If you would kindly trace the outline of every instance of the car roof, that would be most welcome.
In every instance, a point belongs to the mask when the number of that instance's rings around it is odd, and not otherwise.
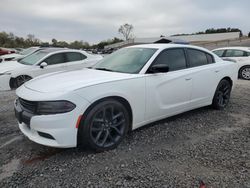
[[[234,46],[236,47],[228,47],[218,48],[211,51],[224,50],[230,50],[228,49],[237,50],[242,50],[249,51],[250,53],[250,48],[248,47],[240,47]]]
[[[41,52],[47,53],[60,52],[80,52],[80,50],[71,49],[65,48],[54,48],[48,47],[50,48],[42,48],[38,51]]]
[[[204,48],[192,45],[184,44],[174,44],[170,43],[166,44],[159,43],[155,43],[153,44],[147,44],[137,45],[126,47],[129,48],[139,48],[137,47],[144,48],[153,48],[163,50],[163,49],[172,48],[192,48],[204,51],[208,53],[210,53],[212,52]]]

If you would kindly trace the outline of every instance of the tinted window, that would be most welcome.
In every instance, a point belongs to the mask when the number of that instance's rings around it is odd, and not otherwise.
[[[67,54],[66,52],[67,62],[78,61],[85,59],[86,59],[86,56],[80,53],[74,52],[68,52]]]
[[[65,62],[64,53],[58,53],[60,54],[56,54],[49,56],[51,57],[45,58],[47,59],[43,61],[45,62],[49,65],[58,64],[64,63]]]
[[[250,56],[250,52],[246,52],[246,56]]]
[[[225,57],[243,57],[244,55],[244,51],[238,50],[227,50],[225,54]]]
[[[186,67],[186,63],[185,54],[183,49],[171,49],[164,51],[157,57],[155,62],[153,63],[156,64],[167,64],[169,68],[169,71],[173,71],[183,69],[187,68]]]
[[[207,58],[206,53],[203,52],[198,50],[192,49],[187,49],[188,54],[189,58],[190,67],[193,67],[200,66],[208,64],[208,62]]]
[[[213,56],[209,54],[206,54],[207,58],[207,62],[210,64],[211,63],[215,63]]]
[[[213,51],[217,56],[222,57],[225,50],[215,50],[217,51]]]

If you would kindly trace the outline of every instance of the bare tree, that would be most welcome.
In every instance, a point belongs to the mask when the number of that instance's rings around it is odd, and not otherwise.
[[[120,28],[118,30],[119,33],[123,35],[126,41],[130,39],[132,36],[133,28],[134,28],[132,24],[130,24],[126,23],[126,24],[120,26]]]

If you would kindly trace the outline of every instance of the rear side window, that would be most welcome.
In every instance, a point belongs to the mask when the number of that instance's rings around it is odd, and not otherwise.
[[[66,54],[62,53],[59,53],[57,54],[52,55],[44,60],[44,62],[45,62],[49,65],[59,64],[67,62],[65,61],[65,57],[64,55]]]
[[[215,53],[217,56],[222,57],[224,53],[225,50],[217,50],[212,52]]]
[[[167,64],[169,68],[169,71],[172,71],[184,69],[186,68],[186,63],[185,54],[183,49],[171,49],[164,51],[157,57],[155,63],[153,64]]]
[[[67,62],[79,61],[88,58],[86,56],[80,53],[76,52],[67,52],[66,54]]]
[[[206,53],[198,50],[192,49],[187,49],[189,60],[190,67],[195,67],[205,65],[209,64],[208,63],[208,61]]]
[[[244,51],[240,50],[227,50],[225,54],[225,57],[243,57],[244,55]]]

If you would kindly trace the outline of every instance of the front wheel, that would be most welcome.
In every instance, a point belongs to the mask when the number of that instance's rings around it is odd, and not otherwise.
[[[81,124],[79,130],[79,135],[80,137],[78,141],[80,146],[87,146],[97,151],[105,151],[117,147],[122,140],[125,136],[128,130],[129,124],[129,116],[127,110],[124,105],[119,102],[115,100],[108,100],[99,103],[92,108],[87,114]]]
[[[227,105],[228,105],[231,93],[232,87],[231,83],[227,80],[223,79],[225,80],[220,81],[220,82],[217,87],[213,100],[212,105],[213,108],[220,110],[224,109]]]
[[[239,71],[239,78],[246,80],[250,80],[250,66],[246,66],[242,67]]]
[[[19,87],[26,82],[32,79],[32,78],[26,75],[22,75],[18,76],[16,79],[15,77],[14,84],[14,88],[18,88]]]

